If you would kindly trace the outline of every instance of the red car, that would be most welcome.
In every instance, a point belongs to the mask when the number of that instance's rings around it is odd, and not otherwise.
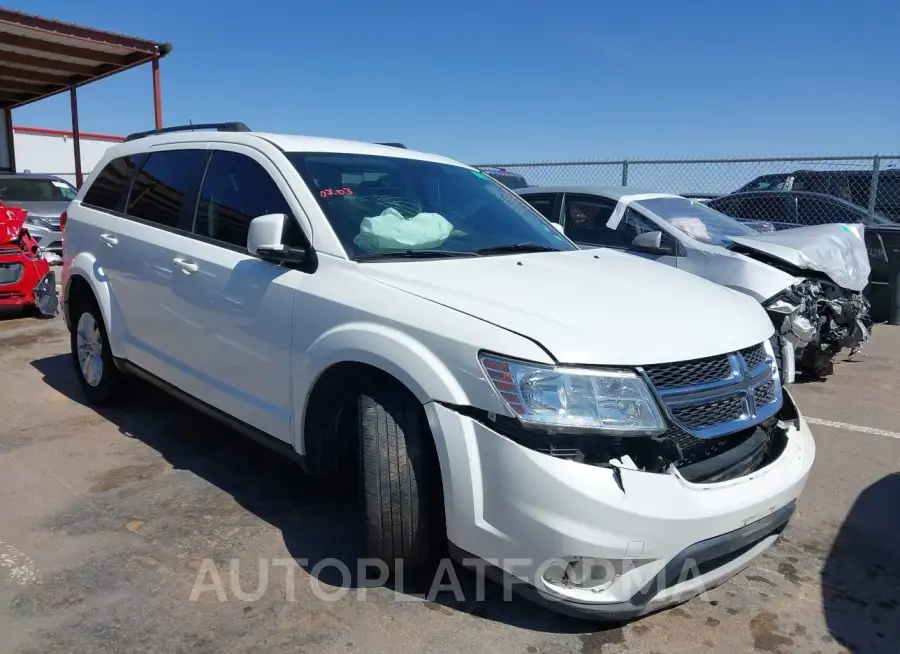
[[[27,212],[21,209],[9,207],[0,204],[0,307],[10,307],[35,308],[43,315],[55,315],[58,307],[58,299],[55,276],[36,242],[30,235],[24,225]]]

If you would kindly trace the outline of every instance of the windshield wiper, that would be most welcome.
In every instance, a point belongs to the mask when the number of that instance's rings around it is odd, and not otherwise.
[[[468,257],[477,256],[477,253],[462,251],[448,251],[429,249],[421,250],[404,250],[377,252],[362,254],[355,257],[355,261],[371,261],[387,259],[427,259]]]
[[[551,246],[531,242],[527,243],[520,243],[496,246],[484,248],[475,251],[475,254],[480,255],[500,254],[509,253],[520,253],[539,252],[560,251],[559,249]]]

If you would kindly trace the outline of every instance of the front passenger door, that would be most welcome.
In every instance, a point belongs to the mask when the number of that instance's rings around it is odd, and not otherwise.
[[[251,256],[245,248],[250,221],[258,216],[276,213],[287,214],[293,221],[295,213],[288,198],[292,193],[273,163],[251,149],[236,145],[213,151],[198,197],[193,224],[193,239],[181,254],[193,270],[180,281],[180,293],[191,307],[191,319],[206,328],[194,333],[194,341],[187,345],[189,365],[198,375],[200,398],[243,422],[283,441],[291,442],[291,357],[292,313],[297,280],[307,277],[304,273]]]

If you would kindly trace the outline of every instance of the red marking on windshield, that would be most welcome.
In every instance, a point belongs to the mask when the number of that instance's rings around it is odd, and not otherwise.
[[[320,190],[320,197],[325,198],[335,196],[349,196],[353,195],[353,191],[348,187],[341,188],[328,188]]]

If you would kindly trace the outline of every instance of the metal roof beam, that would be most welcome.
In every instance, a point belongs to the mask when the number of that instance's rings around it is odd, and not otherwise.
[[[86,76],[94,76],[97,72],[93,66],[69,62],[56,59],[51,59],[16,53],[0,50],[0,64],[4,64],[4,70],[9,66],[21,68],[22,67],[28,67],[52,71],[58,71],[62,74],[82,74]]]
[[[51,54],[99,62],[97,63],[121,64],[124,60],[123,55],[95,49],[72,46],[66,44],[9,33],[5,33],[1,39],[4,46],[37,51],[46,54]]]
[[[0,23],[6,23],[26,28],[40,30],[50,35],[59,35],[79,38],[89,42],[111,45],[151,54],[157,52],[157,44],[151,41],[114,33],[91,29],[68,23],[49,19],[34,15],[7,9],[0,7]]]

